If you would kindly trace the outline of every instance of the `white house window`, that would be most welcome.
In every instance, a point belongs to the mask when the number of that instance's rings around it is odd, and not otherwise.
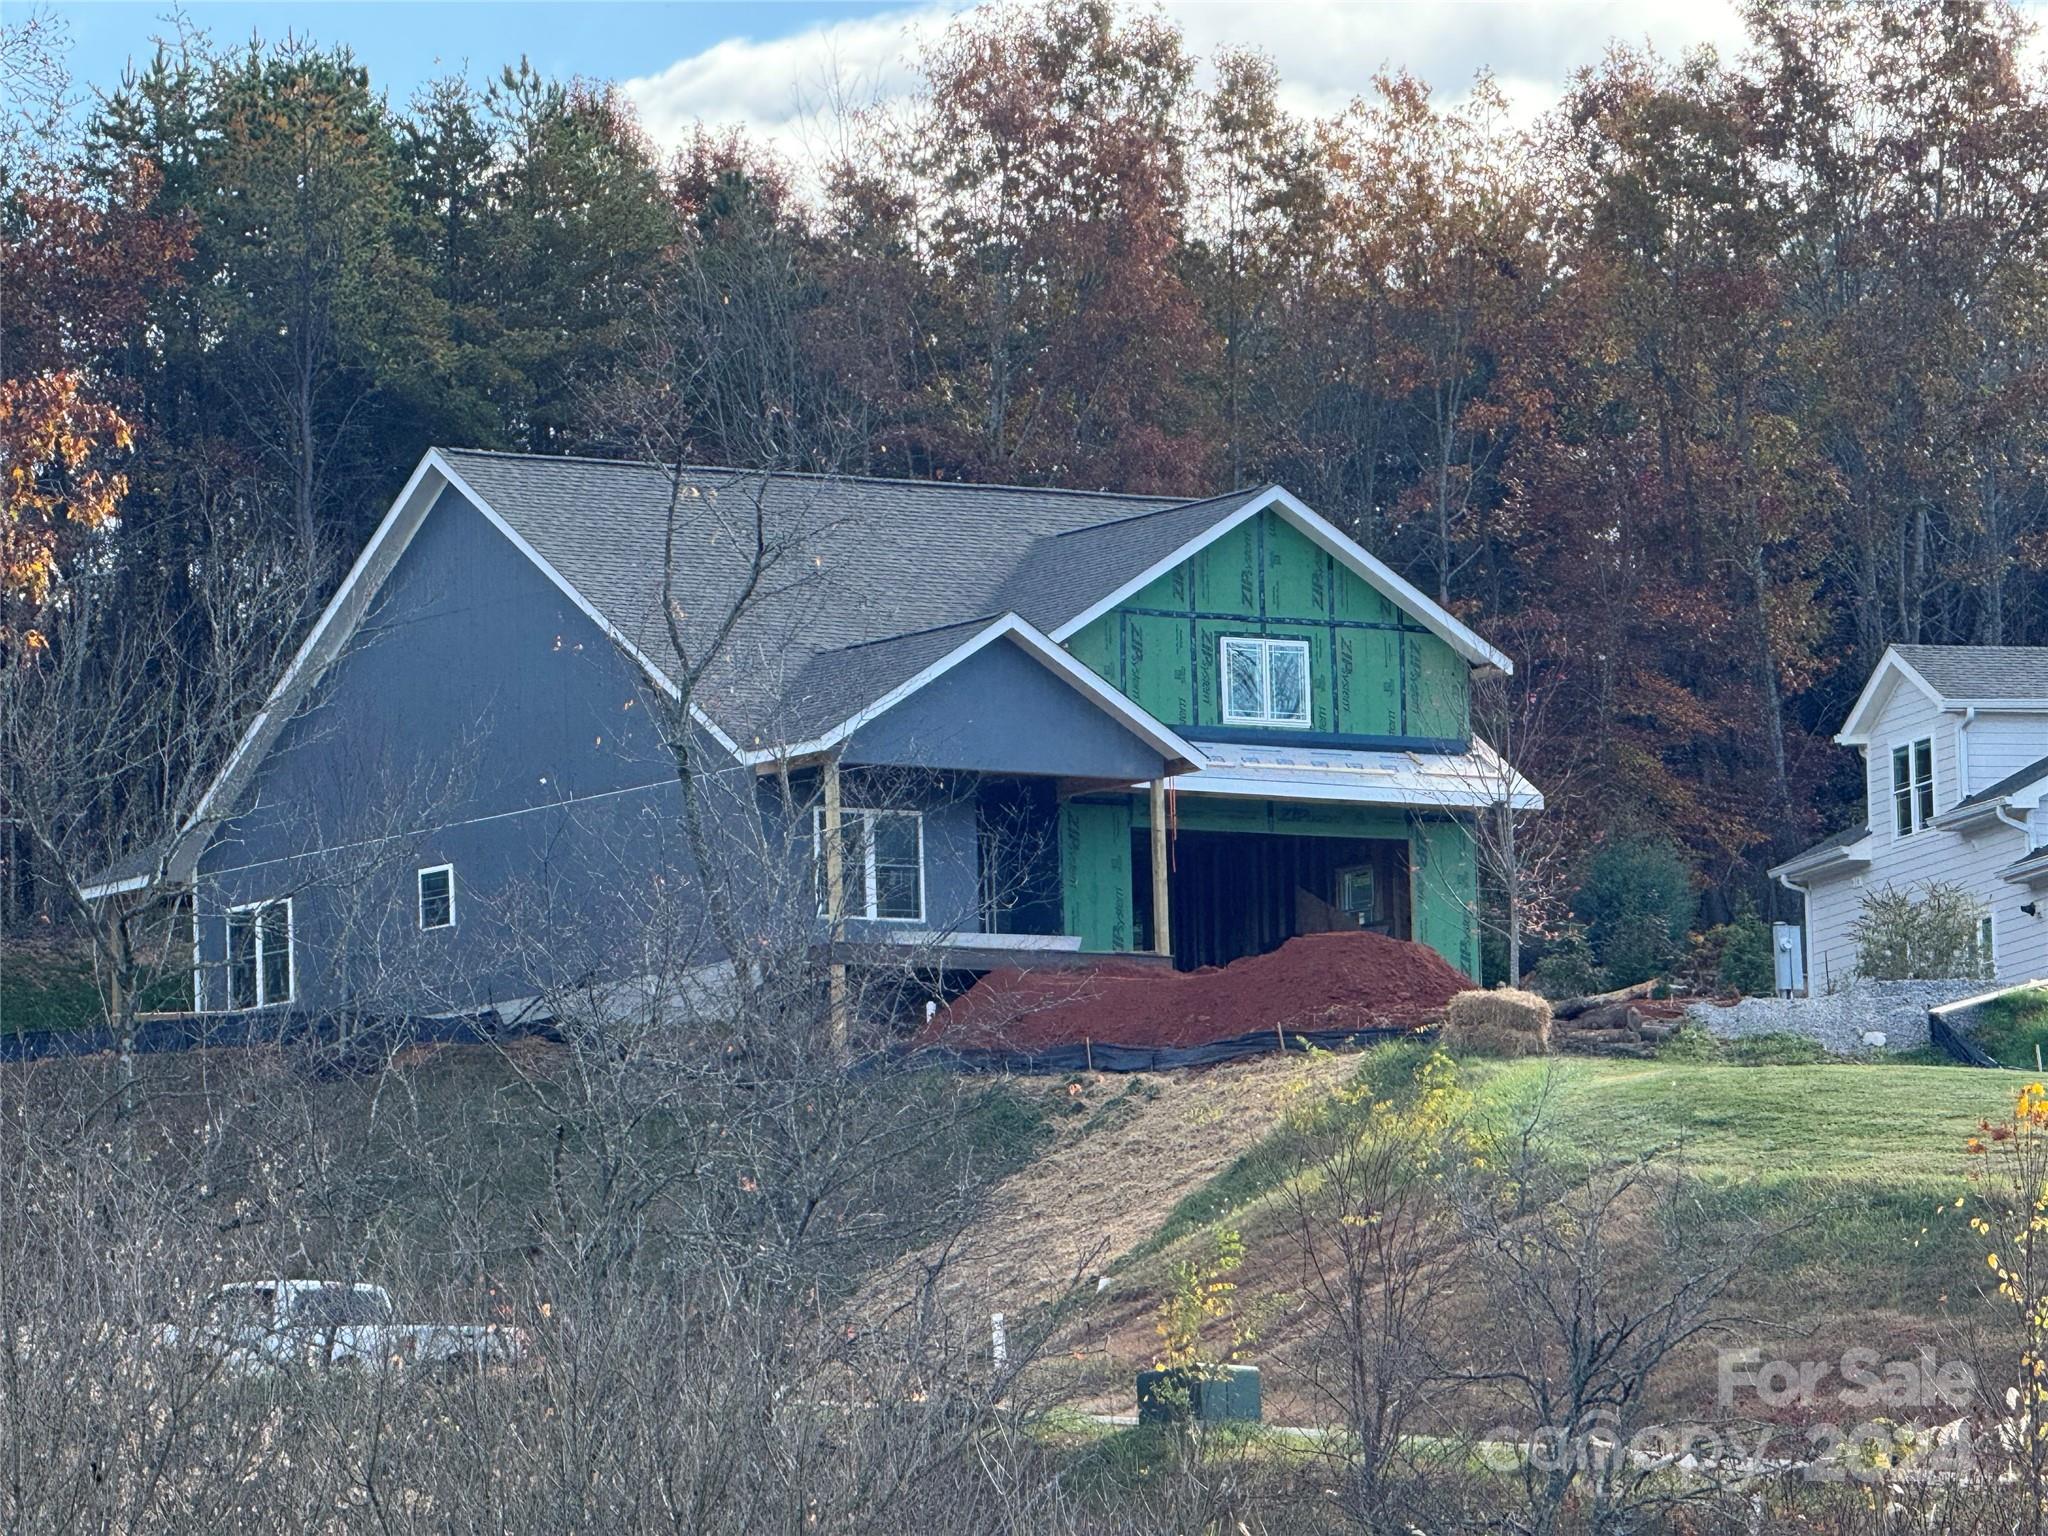
[[[1896,836],[1906,836],[1925,828],[1935,817],[1935,800],[1932,739],[1924,738],[1895,747],[1892,753],[1892,789]]]
[[[1987,914],[1980,918],[1978,930],[1978,958],[1981,970],[1987,975],[1995,974],[1996,968],[1994,917]]]
[[[232,908],[227,915],[228,949],[228,1004],[231,1009],[245,1009],[289,1003],[294,997],[293,919],[291,898]]]
[[[1302,640],[1231,636],[1221,639],[1222,711],[1225,724],[1307,727],[1310,723],[1309,644]]]
[[[845,916],[872,920],[921,921],[924,915],[922,816],[920,812],[847,808],[840,813],[846,889]],[[821,913],[826,912],[823,812],[813,809],[814,877]]]
[[[444,865],[419,869],[418,875],[418,920],[421,930],[451,928],[455,922],[453,867]]]

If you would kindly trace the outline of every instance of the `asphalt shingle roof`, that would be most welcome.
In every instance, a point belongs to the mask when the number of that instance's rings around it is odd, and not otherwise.
[[[1255,491],[1200,501],[959,483],[776,474],[703,467],[686,471],[677,505],[677,599],[687,643],[701,647],[740,595],[755,544],[756,517],[776,558],[699,691],[705,711],[743,746],[800,740],[846,717],[964,641],[975,627],[1013,610],[1041,629],[1056,627],[1229,514]],[[676,665],[661,611],[663,545],[672,489],[667,465],[443,449],[454,470],[616,628],[667,672]]]
[[[1935,645],[1901,645],[1894,647],[1898,655],[1945,698],[1960,700],[2048,700],[2048,647]]]
[[[1957,803],[1956,810],[2002,800],[2014,792],[2048,776],[2048,757],[2044,757]]]
[[[1773,866],[1773,870],[1788,869],[1825,853],[1852,845],[1869,835],[1868,825],[1858,824],[1840,830]]]

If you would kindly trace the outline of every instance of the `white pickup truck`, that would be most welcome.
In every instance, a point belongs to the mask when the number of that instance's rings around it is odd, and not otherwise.
[[[482,1365],[513,1363],[525,1355],[528,1340],[522,1331],[509,1326],[399,1323],[390,1293],[378,1285],[312,1279],[236,1282],[221,1286],[207,1301],[203,1318],[192,1328],[165,1327],[163,1344],[221,1360],[231,1368],[258,1372],[299,1366]]]

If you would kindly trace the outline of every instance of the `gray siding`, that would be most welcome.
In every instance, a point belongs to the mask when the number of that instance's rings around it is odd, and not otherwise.
[[[849,743],[842,757],[849,763],[913,765],[929,769],[1068,776],[1133,781],[1155,778],[1165,772],[1161,754],[1007,638],[989,645],[863,727]]]
[[[642,931],[634,916],[688,884],[679,828],[679,795],[637,672],[582,613],[460,496],[448,492],[423,524],[352,643],[255,772],[246,809],[216,832],[200,860],[199,948],[207,1003],[224,1004],[225,908],[250,901],[293,898],[299,1003],[308,1007],[464,1007],[532,994],[537,975],[630,966],[624,934]],[[454,930],[418,931],[414,881],[421,866],[455,865],[458,920]]]

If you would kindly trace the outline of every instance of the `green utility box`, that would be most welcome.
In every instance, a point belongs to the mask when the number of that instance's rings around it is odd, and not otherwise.
[[[1183,1369],[1142,1371],[1136,1375],[1139,1424],[1168,1424],[1184,1415],[1203,1423],[1258,1422],[1262,1417],[1260,1372],[1254,1367],[1220,1367],[1197,1371]]]

